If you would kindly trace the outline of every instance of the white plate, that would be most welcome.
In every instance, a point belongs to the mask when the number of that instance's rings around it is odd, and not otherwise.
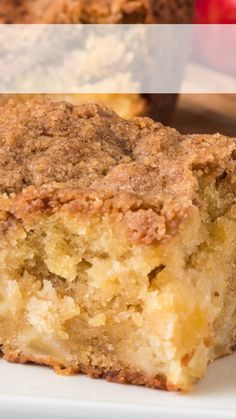
[[[10,364],[1,359],[0,364],[0,419],[7,419],[90,419],[191,419],[236,419],[236,354],[229,357],[217,361],[209,367],[207,376],[195,386],[193,392],[189,394],[171,393],[139,387],[115,384],[100,380],[91,379],[84,376],[75,376],[65,377],[56,375],[49,368],[30,365],[24,365]]]

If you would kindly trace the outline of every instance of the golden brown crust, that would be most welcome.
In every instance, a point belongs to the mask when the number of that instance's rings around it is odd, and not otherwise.
[[[193,7],[193,0],[91,0],[59,0],[55,1],[47,0],[1,0],[0,23],[76,23],[80,22],[85,23],[187,23],[191,22],[192,11]]]
[[[150,377],[144,373],[134,371],[126,369],[110,370],[106,370],[92,367],[88,367],[80,366],[80,372],[84,373],[89,376],[93,378],[102,378],[108,380],[106,381],[122,384],[129,384],[145,386],[150,388],[167,390],[170,389],[166,381],[165,377],[161,376],[154,377]],[[179,390],[175,385],[175,390],[177,391]]]
[[[72,375],[79,372],[75,369],[71,367],[66,367],[59,362],[54,359],[50,357],[41,356],[37,355],[27,355],[23,354],[18,351],[14,350],[10,350],[5,352],[3,358],[7,361],[13,363],[18,363],[23,364],[30,363],[34,363],[39,365],[43,365],[52,367],[55,372],[60,375]]]
[[[10,350],[4,354],[4,359],[12,363],[19,363],[23,364],[28,363],[35,363],[39,365],[44,365],[52,367],[55,372],[60,375],[70,375],[82,373],[87,375],[92,378],[102,378],[108,380],[106,381],[122,384],[131,384],[149,387],[150,388],[176,391],[180,390],[177,386],[167,382],[166,378],[162,376],[151,377],[141,372],[133,371],[127,368],[123,369],[107,369],[90,366],[81,365],[73,367],[68,367],[63,365],[49,357],[43,357],[35,355],[28,356],[14,350]]]
[[[41,100],[22,104],[10,104],[0,109],[0,181],[2,220],[2,230],[12,219],[3,213],[13,214],[17,219],[43,214],[50,214],[61,208],[72,213],[91,214],[112,214],[121,218],[127,226],[132,242],[149,244],[157,240],[161,241],[176,233],[182,221],[201,205],[198,192],[199,181],[202,177],[215,179],[227,171],[234,183],[236,144],[235,140],[218,134],[210,136],[204,135],[182,136],[176,130],[166,127],[147,118],[135,118],[129,121],[123,119],[102,105],[91,104],[75,106],[62,102],[54,103],[49,100]]]

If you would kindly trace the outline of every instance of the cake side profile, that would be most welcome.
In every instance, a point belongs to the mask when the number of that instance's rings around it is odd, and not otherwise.
[[[235,302],[236,290],[234,277],[236,232],[235,171],[236,141],[218,134],[182,136],[175,130],[154,122],[148,118],[135,118],[128,121],[101,105],[92,104],[76,106],[63,102],[54,103],[49,100],[39,100],[21,104],[12,103],[0,108],[0,277],[0,342],[4,358],[12,362],[33,362],[52,366],[57,372],[65,374],[82,372],[95,377],[104,377],[111,381],[145,385],[149,387],[188,391],[196,380],[204,376],[209,362],[232,351],[236,342]]]

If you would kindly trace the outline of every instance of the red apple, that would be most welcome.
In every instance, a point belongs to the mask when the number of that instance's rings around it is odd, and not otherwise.
[[[195,19],[195,23],[202,24],[215,24],[217,25],[210,25],[207,27],[195,26],[194,49],[193,53],[195,59],[199,62],[219,71],[235,76],[236,74],[236,62],[235,58],[236,40],[236,25],[227,25],[227,27],[220,28],[218,24],[236,24],[236,0],[196,0]]]
[[[236,23],[236,0],[196,0],[195,19],[195,23],[206,24],[212,23],[219,24]]]

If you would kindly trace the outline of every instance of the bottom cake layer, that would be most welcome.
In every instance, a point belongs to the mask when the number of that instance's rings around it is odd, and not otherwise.
[[[236,342],[236,286],[235,282],[236,242],[236,208],[233,203],[234,193],[228,180],[222,178],[216,186],[207,186],[200,192],[206,207],[200,211],[195,207],[176,236],[161,244],[135,244],[130,240],[123,222],[107,214],[89,216],[76,211],[71,198],[69,206],[62,205],[54,214],[36,213],[28,218],[7,214],[7,197],[1,199],[3,226],[1,230],[0,253],[0,344],[5,358],[10,361],[23,362],[31,361],[51,365],[60,373],[84,372],[93,376],[101,376],[113,381],[141,384],[152,387],[188,391],[194,381],[204,376],[208,363],[217,357],[230,353]],[[44,197],[45,206],[57,205],[55,197]]]

